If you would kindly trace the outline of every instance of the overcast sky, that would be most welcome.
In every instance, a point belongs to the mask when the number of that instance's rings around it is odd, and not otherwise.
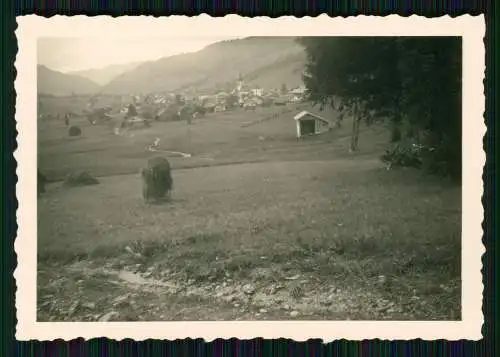
[[[152,38],[130,39],[119,38],[115,39],[105,38],[39,38],[37,48],[38,64],[44,65],[51,69],[63,72],[74,71],[96,68],[101,68],[113,64],[123,64],[140,61],[155,60],[167,56],[188,52],[198,51],[210,44],[221,41],[230,39],[235,37],[205,37],[191,38]]]

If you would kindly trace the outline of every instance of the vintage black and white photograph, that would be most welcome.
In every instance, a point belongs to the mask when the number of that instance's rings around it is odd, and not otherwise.
[[[29,239],[36,249],[36,322],[254,321],[461,321],[463,317],[463,232],[464,136],[464,41],[462,36],[296,35],[181,34],[164,38],[153,32],[140,38],[102,34],[98,36],[41,36],[36,39],[36,159],[36,196],[36,235]],[[482,117],[467,118],[482,126]],[[482,241],[480,234],[467,239]]]

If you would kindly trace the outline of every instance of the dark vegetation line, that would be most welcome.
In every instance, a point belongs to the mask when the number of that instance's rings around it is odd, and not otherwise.
[[[341,117],[350,116],[354,117],[350,149],[355,152],[358,148],[359,126],[362,121],[368,124],[384,120],[392,124],[392,146],[381,159],[395,166],[413,166],[441,176],[447,176],[461,182],[462,103],[462,38],[451,37],[308,37],[298,38],[297,42],[304,46],[308,58],[303,78],[311,101],[322,106],[331,106],[341,112]]]
[[[301,163],[319,163],[330,162],[345,161],[349,161],[352,159],[346,158],[341,159],[335,158],[337,159],[319,159],[315,160],[291,159],[269,160],[264,159],[256,160],[250,160],[234,162],[222,162],[211,164],[199,164],[191,166],[182,166],[174,169],[173,171],[181,171],[204,168],[227,166],[233,166],[250,164],[269,163],[294,162]],[[137,170],[130,170],[118,171],[114,173],[105,174],[99,175],[92,175],[95,177],[102,178],[120,176],[127,176],[132,175],[136,173],[139,174],[139,169]],[[55,178],[48,178],[46,182],[55,183],[62,182],[66,179],[57,177]],[[377,161],[372,159],[366,159],[363,161]],[[360,163],[359,156],[356,161]]]

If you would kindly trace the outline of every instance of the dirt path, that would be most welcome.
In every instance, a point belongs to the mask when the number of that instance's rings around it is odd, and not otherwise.
[[[110,262],[101,267],[98,262],[81,261],[67,266],[42,266],[39,271],[39,277],[43,282],[40,286],[38,301],[38,321],[113,321],[218,320],[261,320],[318,319],[337,320],[375,318],[395,318],[404,311],[378,294],[353,288],[338,287],[331,282],[322,281],[307,274],[295,274],[287,277],[281,269],[256,268],[249,274],[250,278],[245,280],[237,279],[228,274],[223,277],[208,276],[205,282],[186,277],[184,273],[167,270],[157,271],[154,266],[145,267],[141,263],[115,270]],[[370,316],[365,314],[370,306]]]

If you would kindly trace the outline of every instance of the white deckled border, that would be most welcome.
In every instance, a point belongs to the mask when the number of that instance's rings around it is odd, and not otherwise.
[[[485,51],[483,39],[485,32],[484,17],[466,15],[454,18],[448,16],[430,19],[414,15],[406,18],[395,15],[384,17],[369,17],[331,18],[325,15],[317,17],[245,18],[235,15],[218,18],[202,15],[195,17],[177,16],[166,18],[142,17],[126,17],[114,18],[107,16],[90,17],[82,16],[67,17],[57,16],[48,19],[34,15],[16,18],[19,26],[16,32],[19,49],[15,64],[17,71],[15,89],[17,94],[16,111],[18,149],[15,153],[18,181],[16,193],[19,203],[17,215],[19,228],[15,248],[19,262],[14,274],[17,283],[16,302],[18,324],[16,334],[17,340],[43,340],[106,337],[119,340],[129,337],[137,340],[150,339],[204,338],[207,342],[217,338],[290,338],[300,341],[318,337],[327,342],[341,338],[356,340],[379,338],[392,340],[421,338],[425,340],[442,339],[454,340],[463,339],[477,340],[482,338],[481,329],[483,324],[481,258],[485,250],[481,242],[484,211],[481,200],[483,192],[482,170],[486,160],[482,142],[486,129],[483,118],[485,101],[483,87],[485,64]],[[37,96],[36,71],[37,39],[41,37],[102,37],[104,33],[109,38],[178,37],[253,36],[430,36],[463,36],[463,177],[462,200],[462,321],[457,322],[305,321],[225,322],[164,322],[36,323],[36,282],[37,232],[36,191],[37,141],[36,120]]]

